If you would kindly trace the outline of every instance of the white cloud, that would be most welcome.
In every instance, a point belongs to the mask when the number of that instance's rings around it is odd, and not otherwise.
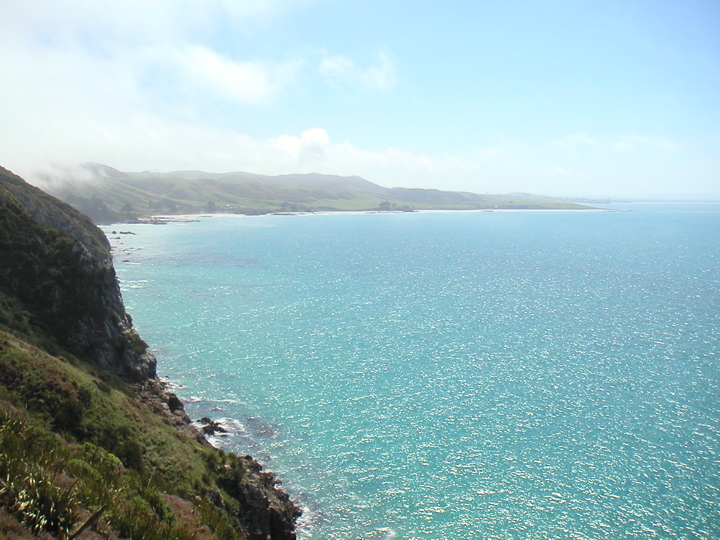
[[[272,101],[284,91],[294,80],[298,71],[302,66],[302,62],[297,60],[280,64],[275,64],[259,61],[235,61],[201,45],[187,45],[171,49],[169,56],[180,70],[183,80],[197,88],[208,90],[214,95],[242,103],[266,104]]]
[[[396,69],[392,60],[384,53],[379,53],[377,64],[366,68],[358,67],[352,60],[340,55],[327,56],[321,63],[319,69],[320,74],[324,77],[332,87],[359,87],[367,90],[388,91],[394,87],[397,81]]]
[[[336,81],[342,81],[354,77],[357,72],[357,68],[353,62],[347,58],[339,55],[335,55],[330,57],[325,58],[321,63],[319,70],[322,75],[326,77],[331,84],[335,84]]]
[[[152,0],[125,0],[113,2],[96,2],[84,0],[34,0],[30,2],[3,2],[0,9],[4,24],[38,36],[60,41],[64,39],[88,39],[97,44],[98,40],[109,42],[141,43],[146,44],[173,39],[193,41],[191,37],[211,32],[221,23],[232,23],[238,31],[246,25],[260,23],[298,4],[310,3],[315,0]]]
[[[369,67],[361,75],[361,79],[366,87],[373,89],[385,91],[392,89],[395,85],[397,81],[397,76],[394,64],[388,56],[383,53],[379,54],[379,61],[378,65]]]
[[[207,95],[249,104],[270,103],[292,84],[303,63],[298,60],[272,61],[253,58],[231,58],[194,40],[220,19],[234,17],[239,20],[265,11],[259,7],[271,3],[275,8],[283,2],[223,2],[218,0],[199,3],[188,0],[157,0],[149,3],[132,0],[123,2],[103,3],[66,0],[54,2],[39,0],[32,3],[20,2],[0,7],[0,59],[9,80],[45,72],[45,81],[25,81],[29,83],[52,84],[54,92],[89,96],[91,100],[109,98],[108,106],[115,107],[112,98],[119,94],[103,83],[122,80],[124,89],[154,99],[146,87],[155,85],[166,95],[180,94],[184,99],[197,99]],[[230,5],[232,10],[217,12]]]
[[[573,155],[549,143],[539,146],[510,141],[493,146],[483,160],[481,149],[475,159],[465,160],[452,155],[425,155],[398,148],[371,151],[347,142],[333,142],[326,130],[319,128],[307,130],[298,135],[290,134],[259,140],[228,129],[177,121],[145,114],[126,117],[119,114],[105,119],[113,124],[106,132],[98,131],[91,119],[84,119],[71,127],[70,137],[81,144],[65,143],[57,133],[48,134],[48,140],[57,142],[42,169],[33,153],[23,154],[22,148],[11,148],[12,156],[0,145],[0,163],[32,181],[44,170],[79,162],[95,161],[126,171],[139,171],[151,168],[163,171],[201,169],[211,172],[245,171],[269,175],[313,172],[342,175],[358,175],[386,187],[418,187],[490,193],[516,191],[563,196],[640,196],[651,193],[679,193],[677,170],[669,169],[663,160],[648,160],[642,155],[615,149],[617,159],[587,161],[587,155],[580,151]],[[626,182],[628,171],[634,176],[632,186]]]
[[[0,64],[4,73],[0,91],[0,164],[26,175],[44,165],[95,161],[128,171],[152,168],[157,170],[202,169],[219,172],[237,170],[269,174],[312,172],[361,176],[386,186],[410,186],[468,190],[477,192],[534,191],[583,195],[590,180],[610,194],[623,192],[627,178],[642,179],[648,187],[662,177],[667,185],[677,181],[678,173],[672,171],[666,156],[693,150],[651,134],[623,134],[611,137],[578,132],[550,143],[506,140],[480,150],[465,160],[452,156],[453,149],[439,155],[415,153],[396,147],[371,151],[347,141],[333,142],[324,128],[260,138],[247,135],[249,131],[213,126],[205,113],[219,104],[223,120],[249,108],[274,104],[289,95],[299,79],[305,83],[313,61],[290,55],[280,58],[256,58],[229,47],[224,53],[212,45],[218,26],[241,31],[249,25],[262,26],[287,8],[315,0],[127,0],[109,3],[69,0],[0,1]],[[321,77],[336,88],[378,92],[393,90],[399,78],[392,58],[382,52],[370,63],[357,63],[347,57],[328,53],[311,75]],[[704,165],[712,176],[717,160]]]
[[[415,153],[399,148],[389,148],[379,151],[372,151],[360,148],[348,142],[333,143],[324,129],[314,129],[303,132],[300,136],[285,135],[265,141],[259,145],[259,152],[277,151],[274,172],[268,170],[268,174],[277,174],[281,172],[315,172],[344,175],[358,175],[387,187],[418,187],[456,189],[464,182],[472,181],[475,185],[481,185],[482,177],[479,166],[475,163],[463,160],[453,156],[431,156]]]
[[[555,140],[537,141],[502,139],[495,144],[478,149],[474,159],[479,165],[490,191],[524,191],[562,196],[633,197],[643,197],[653,194],[665,193],[672,197],[683,190],[677,186],[681,178],[684,183],[688,181],[687,169],[683,170],[678,167],[676,154],[686,154],[693,149],[657,136],[636,134],[620,134],[613,137],[579,132]]]
[[[221,19],[230,18],[234,25],[250,18],[266,18],[293,4],[311,0],[236,1],[224,0],[158,0],[149,3],[132,0],[107,4],[77,0],[38,0],[34,2],[0,2],[0,63],[3,67],[4,82],[0,87],[0,164],[31,177],[36,170],[93,161],[126,170],[202,168],[217,171],[243,170],[271,174],[316,170],[331,173],[374,175],[375,167],[362,164],[392,161],[382,156],[363,152],[348,144],[332,144],[326,131],[319,129],[259,141],[234,129],[215,127],[201,115],[202,104],[222,100],[241,106],[273,103],[295,82],[305,64],[300,59],[278,61],[228,56],[202,42],[202,38]],[[394,82],[394,67],[386,55],[380,55],[377,64],[363,69],[331,62],[325,65],[332,72],[343,73],[365,88],[388,89]]]
[[[320,165],[327,156],[331,148],[330,141],[330,137],[324,129],[316,128],[304,132],[298,137],[287,135],[283,135],[273,140],[268,143],[275,146],[285,153],[285,157],[290,161],[296,161],[296,167],[301,167],[304,165]]]
[[[343,175],[358,175],[385,186],[426,187],[456,189],[459,181],[478,180],[480,170],[477,165],[451,156],[425,156],[397,148],[375,151],[361,149],[348,142],[333,143],[325,130],[319,128],[308,130],[298,135],[283,135],[263,140],[257,140],[231,130],[167,120],[163,118],[136,115],[122,119],[115,117],[113,126],[105,135],[92,130],[92,123],[87,120],[75,126],[71,135],[82,143],[79,148],[71,144],[57,146],[57,151],[49,154],[46,161],[40,165],[33,154],[17,155],[4,162],[10,169],[36,183],[44,174],[67,175],[68,168],[79,162],[92,161],[106,164],[124,171],[139,171],[151,168],[165,171],[195,169],[201,164],[203,169],[213,172],[246,171],[268,175],[313,172]],[[446,179],[446,184],[438,183],[438,178]]]
[[[155,0],[149,3],[138,0],[126,0],[119,2],[90,2],[82,0],[35,0],[31,2],[4,2],[0,9],[3,30],[14,29],[27,37],[59,47],[75,42],[94,47],[114,47],[121,42],[127,44],[146,44],[180,37],[184,34],[196,31],[207,20],[195,2],[188,0]]]

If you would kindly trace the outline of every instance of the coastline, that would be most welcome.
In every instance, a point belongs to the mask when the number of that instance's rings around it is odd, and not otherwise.
[[[134,222],[118,222],[103,226],[130,224],[152,224],[179,223],[189,223],[208,218],[251,218],[267,216],[319,216],[358,215],[413,214],[467,213],[546,213],[569,212],[613,212],[613,209],[590,207],[577,209],[563,208],[522,208],[472,209],[424,209],[414,210],[410,212],[400,211],[370,210],[328,210],[312,212],[271,212],[263,214],[223,213],[175,214],[159,214],[141,218]]]
[[[189,416],[185,408],[188,401],[181,398],[174,392],[182,387],[156,373],[155,376],[130,385],[137,399],[164,422],[174,429],[178,438],[191,440],[222,455],[226,452],[234,454],[236,463],[244,472],[244,480],[235,486],[233,495],[240,503],[249,519],[248,523],[254,531],[273,531],[272,538],[285,539],[295,539],[300,526],[297,521],[303,514],[303,508],[292,499],[289,492],[283,489],[278,475],[253,455],[255,451],[243,452],[241,447],[230,448],[217,444],[213,444],[200,425]],[[119,252],[123,252],[122,236],[137,234],[120,229],[112,230],[114,226],[102,226],[98,228],[108,240],[113,260],[113,268]],[[182,218],[172,222],[194,222],[199,220]],[[124,287],[122,281],[117,278],[122,291]],[[222,501],[218,491],[216,501]]]
[[[0,269],[0,349],[0,427],[2,432],[3,496],[0,501],[0,536],[67,538],[78,537],[91,526],[106,538],[178,538],[201,537],[294,540],[300,510],[278,486],[278,479],[250,456],[230,454],[211,445],[185,412],[184,404],[157,375],[155,357],[136,329],[123,299],[108,236],[86,216],[0,167],[0,202],[3,209],[0,231],[3,241]]]
[[[269,529],[280,534],[279,538],[295,539],[300,526],[298,522],[303,515],[305,508],[293,500],[288,492],[280,487],[282,483],[276,474],[257,459],[249,454],[243,455],[237,454],[237,459],[243,466],[247,481],[254,489],[241,489],[242,501],[248,510],[254,512],[257,520],[266,523]],[[140,401],[177,431],[180,436],[194,440],[202,445],[220,452],[226,451],[212,443],[186,412],[184,403],[172,390],[173,384],[158,377],[131,385]]]
[[[251,449],[249,453],[243,452],[241,446],[218,444],[220,437],[203,432],[202,420],[191,418],[184,407],[192,401],[185,399],[181,399],[175,392],[183,387],[156,373],[154,377],[130,385],[139,400],[166,423],[176,430],[178,437],[196,441],[203,446],[221,453],[226,452],[235,454],[245,470],[247,483],[253,488],[244,487],[240,491],[240,497],[247,508],[248,513],[254,515],[256,520],[267,525],[267,529],[274,531],[272,538],[296,538],[298,532],[313,512],[292,498],[291,494],[282,487],[282,479]],[[110,243],[113,259],[120,244],[116,241],[124,234],[136,234],[122,231],[110,231],[106,225],[100,228]],[[178,223],[200,221],[196,219],[186,219],[183,215],[180,219],[168,222]],[[219,419],[213,419],[214,424],[221,428],[229,427]],[[217,433],[222,433],[225,429],[218,429]],[[226,217],[238,217],[233,214]],[[203,218],[212,217],[204,214]],[[241,424],[240,419],[233,419]]]
[[[186,413],[185,406],[200,403],[207,400],[192,397],[178,398],[175,391],[185,388],[159,375],[157,381],[161,389],[157,395],[153,389],[145,393],[148,400],[154,405],[161,416],[168,417],[170,422],[178,422],[177,417],[181,417],[183,424],[180,429],[193,433],[202,444],[220,451],[237,453],[243,441],[250,442],[251,446],[261,447],[266,446],[263,442],[264,437],[248,426],[248,417],[224,416],[210,419],[213,432],[208,434],[203,432],[205,418],[194,420]],[[265,483],[269,489],[278,494],[285,505],[291,505],[299,511],[294,523],[294,531],[298,538],[311,537],[313,527],[322,520],[322,513],[307,493],[285,489],[282,475],[272,468],[270,462],[273,458],[268,452],[254,448],[241,457],[248,464],[248,469],[254,471],[257,483]],[[181,402],[182,413],[169,413],[163,394]],[[263,457],[264,453],[267,457],[267,462]],[[157,404],[158,396],[161,403]],[[214,406],[213,411],[217,410]]]
[[[226,223],[228,227],[233,228],[237,228],[243,237],[252,238],[259,236],[265,240],[265,236],[261,236],[266,230],[271,232],[270,236],[281,236],[277,233],[273,234],[272,231],[278,227],[282,229],[278,229],[285,238],[287,233],[291,233],[296,230],[298,230],[297,227],[302,227],[304,231],[306,227],[311,228],[315,228],[321,230],[329,224],[336,224],[339,226],[343,226],[343,230],[346,230],[344,226],[356,225],[360,229],[364,228],[365,224],[374,223],[378,230],[382,230],[383,227],[393,223],[398,225],[402,224],[404,226],[405,224],[417,222],[417,223],[424,222],[428,223],[442,221],[434,218],[430,219],[422,219],[422,216],[420,216],[416,219],[410,218],[409,219],[399,218],[400,217],[386,219],[380,218],[367,218],[371,221],[366,221],[361,218],[350,218],[343,220],[327,220],[323,219],[309,220],[293,220],[271,219],[264,220],[252,222],[253,221],[232,221],[232,223],[229,221],[217,221],[213,223],[212,221],[207,221],[197,226],[192,226],[186,227],[182,224],[178,224],[177,226],[173,227],[173,231],[169,230],[166,231],[162,229],[155,229],[143,227],[138,227],[131,230],[137,231],[140,236],[131,238],[137,238],[140,245],[146,241],[140,240],[144,234],[148,239],[152,236],[158,236],[166,240],[166,244],[170,246],[176,245],[173,241],[174,237],[185,239],[185,235],[190,235],[193,229],[198,229],[201,231],[205,231],[212,234],[219,228],[224,228]],[[487,217],[476,216],[478,217],[469,216],[465,216],[469,219],[465,221],[464,216],[459,216],[455,217],[448,215],[448,221],[458,222],[461,223],[469,221],[478,224],[483,224],[487,223],[494,222],[500,227],[505,223],[515,222],[520,220],[520,222],[527,221],[535,225],[539,225],[545,223],[553,224],[556,222],[560,222],[567,221],[569,224],[576,225],[579,223],[587,222],[596,226],[598,222],[617,224],[622,225],[615,232],[627,228],[626,222],[630,221],[631,222],[633,221],[635,216],[622,217],[622,214],[605,214],[601,215],[596,213],[586,216],[572,216],[568,214],[563,215],[568,217],[565,217],[558,215],[539,215],[535,217],[529,216],[526,213],[523,218],[523,215],[517,215],[517,219],[512,216],[507,216],[507,218],[503,218],[502,216],[497,216],[496,219],[492,219],[486,216]],[[322,513],[321,517],[326,516],[329,523],[331,519],[335,519],[338,515],[342,515],[337,512],[331,504],[332,501],[328,501],[329,497],[325,496],[321,489],[317,489],[317,486],[311,485],[309,480],[296,481],[297,476],[291,480],[289,480],[289,487],[291,488],[295,487],[294,483],[297,482],[296,486],[297,485],[303,486],[308,494],[312,495],[312,500],[311,498],[305,499],[300,499],[312,509],[317,507],[312,505],[317,501],[321,506]],[[304,461],[306,456],[309,457],[309,454],[315,452],[320,452],[319,445],[315,443],[314,438],[312,434],[318,431],[310,431],[311,427],[314,430],[316,426],[321,425],[325,425],[320,423],[314,424],[307,423],[307,431],[300,431],[302,430],[293,431],[292,430],[293,435],[299,434],[300,436],[294,438],[302,440],[303,439],[302,435],[306,433],[308,434],[305,438],[308,442],[301,447],[305,450],[305,455],[298,459],[298,462]],[[375,506],[379,508],[400,508],[401,506],[397,503],[407,496],[402,493],[398,494],[394,491],[392,492],[381,498],[369,498],[366,506],[370,507]],[[301,470],[295,467],[295,462],[291,461],[285,461],[284,457],[286,457],[291,454],[295,453],[294,451],[288,452],[282,455],[273,451],[273,456],[274,460],[270,461],[272,467],[277,467],[277,469],[283,471],[287,471],[289,476],[296,475],[300,472],[300,473],[304,474],[304,470]],[[497,490],[498,486],[492,483],[495,478],[489,477],[491,478],[486,478],[484,482],[487,486],[483,485],[483,491],[479,492],[479,496],[483,498],[479,500],[483,502],[488,500],[492,501],[499,500],[504,496],[496,493],[501,493]],[[597,253],[603,254],[607,255],[607,261],[612,261],[616,256],[618,252],[613,246],[618,244],[615,242],[608,242],[607,244],[603,243],[598,246],[602,249],[597,249]],[[588,244],[583,244],[583,246],[587,245],[588,249],[586,250],[584,249],[577,252],[582,256],[581,258],[583,262],[586,262],[590,265],[596,260],[596,253],[592,246],[589,242]],[[353,450],[363,450],[368,447],[370,447],[374,444],[372,440],[368,441],[364,439],[360,439],[359,436],[357,439],[353,438],[349,438],[350,444],[347,446],[356,446],[361,448],[350,448]],[[485,469],[478,468],[474,470],[463,468],[465,467],[461,467],[456,470],[449,468],[448,471],[457,472],[474,476],[482,477],[483,472]],[[485,381],[494,381],[497,379],[489,378],[493,376],[492,366],[500,366],[500,356],[496,357],[490,357],[490,361],[486,364],[488,367],[488,378],[485,379]],[[461,452],[454,452],[452,456],[458,456],[452,459],[457,459],[457,461],[464,465],[471,461],[474,454],[470,454]],[[273,418],[281,424],[287,422],[292,422],[295,420],[285,420],[290,417],[290,415],[280,414],[272,414],[272,410],[265,418]],[[375,400],[371,399],[364,399],[368,396],[372,396],[371,390],[358,395],[363,397],[363,400],[355,402],[355,407],[362,407],[364,410],[364,405]],[[349,468],[353,467],[360,459],[356,459],[355,455],[348,454],[347,462],[343,463],[342,461],[338,460],[338,465],[343,465]],[[488,452],[487,454],[489,457],[486,462],[494,464],[496,469],[498,468],[498,464],[501,468],[505,463],[508,467],[517,465],[514,461],[513,463],[507,464],[500,458],[497,463],[492,461],[492,457],[495,455]],[[466,516],[476,516],[478,512],[471,513],[475,511],[471,508],[473,507],[477,508],[473,501],[473,504],[467,507],[463,506],[459,510],[455,510],[455,512],[463,512],[464,510]],[[537,259],[532,258],[528,258],[523,261],[528,264],[526,268],[528,272],[524,273],[525,276],[530,275],[533,269]],[[500,416],[497,423],[498,429],[497,433],[499,433],[498,438],[500,440],[502,440],[503,430],[504,423],[503,422],[503,417]],[[485,236],[497,238],[497,235],[488,234],[492,232],[497,232],[497,230],[480,227],[478,231],[482,232]],[[622,253],[634,258],[636,255],[636,253],[645,254],[641,247],[639,250],[636,246],[635,248],[631,253],[630,250],[624,251]],[[188,396],[192,395],[195,396],[195,395],[203,397],[211,397],[210,394],[204,394],[195,393],[188,388],[178,392],[181,393],[187,393]],[[574,268],[572,257],[568,257],[567,259],[563,259],[564,264],[561,270],[565,268]],[[607,290],[611,291],[616,290],[617,282],[607,280],[607,288],[601,290]],[[315,536],[323,537],[322,533],[325,529],[324,530],[325,525],[321,523],[316,530],[313,530]],[[226,416],[236,418],[243,418],[242,411],[239,415],[229,414],[225,413],[227,412],[220,412],[211,414],[216,414],[219,416]],[[524,493],[528,500],[538,505],[542,504],[542,501],[538,502],[537,500],[532,498],[533,494],[529,491]],[[309,311],[311,309],[303,304],[302,308],[291,313],[296,313],[301,316]],[[291,366],[291,369],[298,369],[298,372],[300,372],[300,365],[296,359],[291,362],[287,362],[287,365]],[[541,369],[543,368],[542,361],[543,363],[542,357],[538,356],[534,356],[533,358],[537,358],[538,362],[538,366],[540,369],[537,373],[546,373]],[[498,251],[504,253],[504,251],[502,251],[503,247],[509,245],[506,243],[494,243],[490,245],[497,247]],[[188,410],[193,417],[197,417],[201,416],[197,410],[191,407],[188,407]],[[341,501],[341,502],[345,508],[351,508],[351,504],[347,504],[347,501],[341,498],[336,496],[335,499]],[[364,475],[368,475],[371,474],[365,471],[367,470],[361,470],[358,468],[357,476],[362,479]],[[341,473],[340,478],[345,480],[349,475],[344,474],[346,469],[338,468],[337,470]],[[516,366],[520,369],[512,373],[526,373],[523,371],[524,367],[520,361]],[[317,303],[316,306],[326,305],[330,305],[331,299],[328,302],[327,299],[321,299],[321,302]],[[188,371],[186,370],[176,372],[177,375],[171,379],[179,381],[182,379],[176,376],[182,375]],[[577,508],[587,508],[583,506],[583,501],[578,499],[574,499],[573,502],[578,505]],[[280,367],[275,367],[274,363],[272,369],[269,368],[268,373],[277,374]],[[533,509],[536,507],[530,507],[528,513],[533,519],[537,518],[537,514],[533,515],[532,512],[537,512]],[[490,264],[486,264],[485,267],[489,274],[496,269]],[[573,362],[567,364],[568,366],[568,372],[572,374],[572,368],[578,365]],[[587,292],[591,299],[598,298],[595,291]],[[404,294],[402,295],[393,295],[392,298],[413,298],[409,296]],[[523,320],[529,320],[531,323],[535,320],[531,318],[534,313],[527,313],[527,317]],[[296,255],[292,252],[287,252],[284,250],[277,250],[282,252],[281,257],[278,257],[278,260],[287,253],[290,255]],[[343,366],[343,372],[348,373],[355,373],[355,369],[348,369]],[[374,466],[374,462],[370,460],[365,459],[365,454],[360,454],[366,462],[372,464],[367,467]],[[349,483],[354,478],[348,478],[348,484],[346,485],[352,487],[359,484],[362,488],[362,482],[358,484],[353,484]],[[449,518],[454,515],[449,506],[448,508],[448,512],[445,517]],[[307,466],[307,470],[312,470],[311,475],[315,474],[316,467]],[[534,345],[533,340],[537,338],[537,336],[528,336],[533,339],[528,340],[528,344]],[[245,342],[244,345],[245,349],[247,349],[252,345],[245,340],[241,340]],[[463,364],[457,364],[460,369],[454,369],[453,372],[458,372],[462,370]],[[562,298],[563,293],[562,289],[558,288],[559,293],[557,295],[558,298]],[[258,325],[252,324],[253,325],[248,324],[247,328],[257,329]],[[501,395],[498,395],[498,401],[501,402],[508,403],[508,400],[503,397],[504,401],[501,401]],[[216,399],[226,397],[221,394],[217,394],[213,396]],[[252,367],[254,369],[249,369],[246,371],[255,371],[256,364],[252,364],[252,366],[248,365],[248,367]],[[459,253],[460,251],[456,249],[448,250],[448,252],[453,253]],[[211,308],[215,306],[214,300],[210,302],[207,304]],[[214,237],[221,241],[224,237],[216,234]],[[203,384],[201,388],[202,392],[209,387],[207,385]],[[517,411],[519,415],[523,414],[523,408],[518,408]],[[298,531],[298,536],[305,537],[306,533]],[[456,392],[450,392],[446,395],[460,395],[460,393]],[[309,464],[317,464],[312,459],[308,459],[307,462]],[[577,341],[572,335],[570,343],[576,343]],[[421,462],[418,467],[427,467],[427,464]],[[478,258],[474,259],[481,263],[483,262],[482,256]],[[568,348],[571,354],[577,353],[578,351]],[[493,523],[497,523],[497,520],[493,521],[490,517],[486,521]],[[464,536],[461,534],[456,534],[455,537],[473,537],[471,536]],[[263,224],[271,224],[273,228],[269,227],[265,227],[261,226]],[[315,378],[315,373],[312,369],[308,372],[313,375],[311,376]],[[299,382],[300,377],[294,377],[294,381],[295,383]],[[512,355],[508,353],[507,358],[510,361],[512,361]],[[594,393],[591,395],[598,395],[602,397],[607,394],[601,393],[598,394]],[[578,527],[582,527],[584,523],[580,522],[576,522]],[[525,283],[521,280],[513,280],[514,283]],[[312,367],[312,359],[310,358],[307,365]],[[254,402],[250,399],[243,400],[244,401],[251,404]],[[458,292],[462,292],[467,289],[464,289],[459,288],[455,290]],[[618,396],[622,397],[622,387],[618,392]],[[288,432],[291,431],[292,424],[288,423]],[[376,523],[384,525],[385,523],[378,520],[377,522],[373,522],[373,524]],[[336,451],[334,455],[343,455],[342,452]],[[516,260],[523,262],[521,254]],[[357,533],[352,537],[359,537],[364,535]],[[471,364],[464,364],[466,366],[470,365],[474,367],[478,364],[473,363]],[[215,403],[212,403],[206,408],[209,409],[215,405]],[[452,480],[458,477],[452,476],[446,477],[451,480]],[[488,310],[491,318],[495,312]],[[263,356],[269,357],[269,355],[258,355],[261,361]],[[562,287],[561,280],[558,280],[557,282],[561,288]],[[555,335],[553,332],[553,336],[547,336],[551,339],[555,339]],[[326,401],[324,400],[319,403],[322,403],[324,409]],[[525,416],[518,416],[518,418],[522,420],[525,419]],[[328,474],[327,479],[336,478],[339,476],[331,477]],[[198,290],[206,290],[207,287],[198,288]],[[521,295],[512,295],[516,298],[521,298]],[[229,371],[225,372],[218,370],[218,373],[230,373]],[[560,491],[564,498],[565,496],[565,491]],[[588,317],[588,321],[591,325],[594,324]],[[224,383],[225,379],[220,376],[220,380]],[[475,387],[482,387],[482,384],[476,384]],[[304,395],[308,395],[308,392],[305,391],[301,393]],[[438,489],[441,484],[437,484],[434,488]],[[577,356],[578,359],[582,358],[582,353]],[[529,238],[530,243],[531,242],[537,239]],[[332,276],[335,273],[331,271],[328,274]],[[287,462],[291,464],[290,468],[286,466]],[[437,516],[436,519],[442,519],[443,516]],[[368,315],[375,315],[375,313],[368,312]],[[303,427],[299,420],[298,422],[298,426]],[[599,235],[592,234],[593,237],[597,238]],[[239,360],[243,358],[242,355],[238,355]],[[420,471],[429,470],[427,469],[419,468]],[[558,236],[557,239],[563,239],[563,236]],[[237,284],[239,280],[234,280],[233,283]],[[217,342],[212,340],[209,343],[213,344]],[[426,509],[428,513],[432,516],[431,511]],[[187,379],[190,381],[194,380],[194,377]],[[229,243],[227,238],[225,238],[224,242]],[[442,410],[444,409],[435,408],[432,410]],[[540,278],[534,283],[540,283]],[[239,320],[236,316],[233,320],[238,321]],[[652,350],[658,350],[654,345]],[[357,433],[357,431],[353,431],[350,435]],[[323,463],[330,463],[330,460],[327,460]],[[429,276],[429,280],[433,280],[432,276]],[[277,364],[277,366],[284,366],[284,364]],[[404,536],[403,532],[400,532],[399,535]],[[234,412],[232,413],[236,412],[236,409],[230,409]],[[478,254],[483,254],[478,249]],[[406,241],[404,245],[410,245]],[[459,241],[456,245],[462,245]],[[482,287],[478,287],[478,290],[482,290]],[[585,336],[581,336],[577,339],[581,339]],[[404,385],[400,385],[400,388],[404,388]],[[232,439],[226,441],[232,443]],[[428,460],[429,463],[433,463],[432,460]],[[366,536],[370,537],[369,531]],[[587,289],[577,289],[579,290],[583,290],[587,291]],[[576,448],[580,449],[583,447],[579,446]],[[470,459],[464,457],[469,455]],[[636,275],[631,273],[629,275],[631,276]],[[332,377],[327,380],[334,380]],[[402,404],[406,403],[405,401],[401,401]],[[420,517],[419,521],[425,518]],[[447,305],[452,305],[449,301]],[[437,534],[438,538],[442,534]],[[338,538],[343,537],[343,536],[338,535]],[[555,437],[554,432],[551,436]],[[584,268],[590,268],[590,266],[587,266]],[[343,298],[338,295],[337,298]],[[383,433],[382,431],[378,431],[378,433]],[[567,233],[568,229],[563,232]],[[303,251],[308,252],[308,250],[306,249]],[[480,302],[477,302],[477,304],[481,305]],[[249,453],[255,454],[254,451]],[[342,484],[344,489],[345,485],[346,484]],[[454,261],[457,259],[449,259]],[[501,275],[499,279],[503,279]],[[203,285],[207,285],[206,281]],[[305,321],[305,319],[297,319],[301,320]],[[547,345],[549,347],[555,345]],[[549,376],[547,380],[551,380]],[[332,396],[328,399],[332,400]],[[552,439],[553,443],[556,439]],[[542,282],[547,284],[547,281]],[[549,292],[553,289],[548,289]],[[327,482],[328,485],[332,482]],[[360,514],[352,514],[355,515],[362,515]],[[412,261],[415,259],[408,259]],[[438,274],[433,273],[434,276]],[[460,328],[463,327],[461,323]],[[433,364],[428,363],[429,366]],[[469,453],[471,451],[466,449]],[[397,528],[401,530],[400,526]],[[432,532],[439,532],[436,530]],[[497,358],[496,363],[494,360]],[[562,394],[561,391],[558,395]],[[233,222],[236,225],[232,225]],[[596,227],[594,230],[598,230]],[[205,243],[201,244],[205,246]],[[263,243],[258,245],[264,245]],[[566,251],[565,254],[569,254]],[[407,258],[402,260],[408,260]],[[536,274],[540,274],[538,271]],[[579,285],[583,285],[580,282]],[[138,308],[141,306],[138,304]],[[470,308],[469,304],[467,308]],[[369,307],[364,309],[370,309]],[[374,325],[377,323],[373,323],[373,327]],[[263,339],[261,336],[259,339]],[[225,352],[223,356],[226,356]],[[421,382],[424,379],[420,379]],[[289,384],[284,386],[290,386]],[[321,385],[315,385],[319,387]],[[341,395],[340,393],[335,395]],[[315,409],[319,409],[316,406]],[[504,412],[501,409],[500,412]],[[392,453],[388,454],[392,456]],[[440,464],[439,467],[443,467]],[[490,467],[486,468],[490,470]],[[350,489],[346,490],[350,492]],[[554,488],[553,491],[557,491]],[[409,493],[407,497],[410,497]],[[347,514],[350,514],[349,510]],[[479,520],[482,518],[476,518]],[[369,518],[367,522],[370,522]],[[350,356],[348,355],[342,355],[345,356]],[[612,368],[614,365],[609,367]],[[403,409],[397,409],[400,410],[405,410]],[[340,437],[337,438],[342,440]],[[522,490],[520,493],[523,494]],[[431,216],[426,216],[429,218]],[[328,251],[332,253],[329,249]],[[345,326],[343,324],[343,329]],[[575,358],[574,356],[570,358]],[[267,388],[263,386],[262,388]],[[505,272],[502,273],[505,275]],[[191,385],[188,385],[189,388]],[[404,343],[401,345],[405,345]],[[462,390],[462,386],[460,389]],[[321,481],[325,479],[321,479]],[[350,536],[349,534],[346,536]]]

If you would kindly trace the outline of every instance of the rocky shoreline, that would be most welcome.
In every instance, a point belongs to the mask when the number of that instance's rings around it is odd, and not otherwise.
[[[239,486],[239,500],[246,509],[245,514],[246,523],[258,534],[257,538],[263,540],[267,538],[286,540],[296,539],[295,523],[302,513],[301,509],[292,502],[288,493],[278,487],[280,482],[274,473],[265,471],[260,463],[250,455],[239,457],[245,469],[249,482]],[[203,433],[192,421],[185,411],[183,403],[176,394],[168,390],[168,383],[155,379],[149,379],[143,382],[132,385],[136,392],[139,400],[176,429],[181,436],[194,440],[207,447],[213,447]],[[221,503],[220,493],[215,499]]]
[[[0,392],[18,410],[0,422],[38,421],[43,433],[70,457],[90,447],[118,472],[117,483],[141,482],[122,491],[146,501],[139,506],[117,499],[106,524],[107,538],[138,537],[139,531],[151,526],[165,534],[182,526],[181,521],[161,499],[172,500],[185,507],[211,530],[223,529],[211,538],[234,538],[256,540],[295,540],[295,523],[302,511],[279,486],[279,480],[251,456],[239,456],[214,448],[187,415],[180,399],[157,377],[155,357],[135,329],[123,303],[106,235],[86,216],[0,167],[0,348]],[[0,497],[0,511],[8,510],[22,522],[62,538],[70,535],[76,521],[73,512],[86,512],[97,503],[72,498],[65,525],[35,523],[32,516],[54,511],[46,505],[31,512],[14,500],[18,497]],[[43,472],[49,479],[48,489],[64,493],[66,486],[57,485],[72,477],[90,490],[92,467],[58,474],[65,461]],[[104,500],[104,489],[116,489],[103,483],[94,485],[93,497]],[[18,493],[26,493],[25,476],[14,477]],[[29,449],[23,449],[21,462],[27,462]],[[108,506],[99,504],[98,517]],[[18,430],[4,430],[9,438]],[[3,525],[0,521],[0,537],[4,537]]]

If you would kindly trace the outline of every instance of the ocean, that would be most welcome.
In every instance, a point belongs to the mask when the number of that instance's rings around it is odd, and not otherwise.
[[[114,247],[115,263],[127,307],[140,333],[157,355],[159,374],[173,384],[192,418],[210,416],[229,430],[213,442],[239,454],[252,454],[276,473],[303,510],[299,539],[715,539],[720,537],[720,203],[636,203],[604,206],[613,211],[463,212],[210,217],[164,225],[124,224],[104,228]]]

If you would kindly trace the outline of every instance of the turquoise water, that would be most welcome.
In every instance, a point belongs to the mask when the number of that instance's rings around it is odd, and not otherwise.
[[[281,476],[285,486],[305,508],[300,537],[316,539],[520,539],[719,538],[720,526],[720,204],[637,204],[616,206],[623,212],[526,212],[219,217],[166,225],[117,225],[105,229],[116,247],[115,260],[126,303],[142,336],[157,350],[160,374],[176,384],[191,417],[212,416],[232,430],[217,444],[258,457]]]

